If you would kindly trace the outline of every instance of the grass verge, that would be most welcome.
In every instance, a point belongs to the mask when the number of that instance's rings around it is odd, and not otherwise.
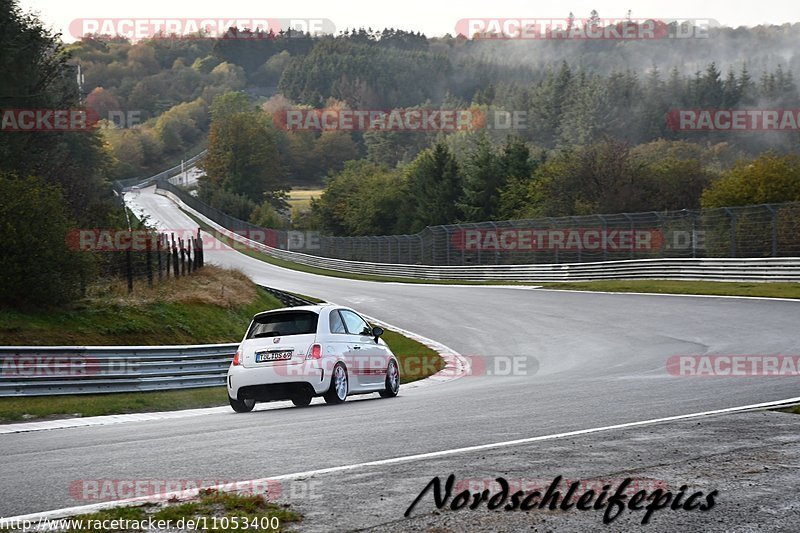
[[[18,397],[0,398],[0,421],[10,421],[97,416],[198,408],[228,405],[226,387],[210,387],[193,389],[143,392],[31,397]]]
[[[231,239],[222,234],[190,213],[184,212],[190,217],[204,230],[223,242],[246,255],[277,266],[298,271],[332,277],[367,281],[417,284],[466,285],[510,285],[529,286],[533,285],[551,289],[608,292],[622,292],[701,295],[745,296],[800,299],[800,283],[782,282],[720,282],[698,281],[646,280],[609,280],[578,282],[538,282],[492,281],[436,280],[413,278],[352,274],[298,264],[269,256]]]
[[[284,307],[279,300],[257,287],[242,273],[209,265],[191,275],[156,284],[151,289],[142,284],[129,296],[124,281],[93,286],[89,289],[87,297],[71,305],[60,308],[24,310],[4,309],[0,316],[0,345],[44,346],[49,345],[159,345],[220,343],[237,342],[253,315],[260,311]]]
[[[52,521],[57,526],[49,531],[59,531],[64,533],[127,531],[133,532],[148,531],[149,522],[164,525],[160,530],[208,531],[217,533],[240,532],[245,529],[277,533],[285,531],[288,524],[301,522],[301,515],[289,509],[288,505],[281,505],[271,502],[263,494],[237,494],[209,489],[200,491],[200,495],[185,502],[171,501],[161,504],[148,504],[136,506],[123,506],[100,511],[89,514],[77,515],[61,521]]]
[[[428,377],[444,368],[445,362],[436,351],[424,345],[397,332],[386,330],[382,337],[396,356],[400,365],[401,383],[407,383]]]

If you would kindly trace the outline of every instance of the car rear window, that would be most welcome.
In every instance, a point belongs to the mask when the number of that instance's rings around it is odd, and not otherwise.
[[[256,338],[308,334],[315,334],[317,329],[318,315],[317,313],[306,311],[299,311],[295,312],[286,312],[274,313],[258,316],[254,319],[247,336],[248,339]]]

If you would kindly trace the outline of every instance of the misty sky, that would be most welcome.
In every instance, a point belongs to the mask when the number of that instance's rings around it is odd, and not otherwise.
[[[457,2],[422,0],[404,0],[393,2],[370,0],[333,1],[329,0],[299,0],[278,2],[243,0],[226,0],[219,2],[188,0],[139,0],[130,3],[105,0],[21,0],[20,4],[24,10],[38,12],[42,19],[55,30],[64,33],[64,40],[74,40],[68,33],[69,22],[77,18],[151,18],[170,17],[193,18],[329,18],[338,30],[360,26],[378,28],[391,27],[422,32],[429,36],[454,34],[457,20],[465,18],[563,18],[571,11],[579,18],[585,18],[592,9],[597,9],[602,18],[623,18],[630,8],[633,18],[692,19],[713,19],[727,26],[792,23],[800,22],[800,2],[783,0],[742,1],[738,0],[664,0],[660,2],[633,2],[629,0],[573,0],[560,4],[530,0],[461,0]]]

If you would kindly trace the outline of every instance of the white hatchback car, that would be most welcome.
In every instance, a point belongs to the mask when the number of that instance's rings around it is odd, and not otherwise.
[[[399,391],[400,379],[398,360],[381,337],[383,328],[370,326],[367,321],[352,309],[328,304],[287,308],[263,312],[255,315],[235,355],[227,375],[227,388],[231,407],[237,412],[250,412],[257,402],[291,399],[297,407],[308,406],[314,396],[323,396],[326,402],[334,404],[344,402],[348,395],[378,393],[385,398],[396,397]]]

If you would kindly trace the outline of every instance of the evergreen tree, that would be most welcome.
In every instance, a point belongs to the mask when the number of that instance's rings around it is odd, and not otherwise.
[[[500,190],[505,184],[505,175],[503,171],[501,159],[495,151],[488,136],[484,133],[481,137],[475,151],[471,155],[464,168],[464,192],[459,206],[463,214],[463,220],[467,222],[476,222],[490,220],[497,211]]]
[[[412,214],[410,231],[415,232],[427,226],[453,223],[459,220],[461,214],[457,203],[462,193],[462,178],[455,158],[443,143],[438,142],[431,148],[421,153],[409,166],[407,171],[408,187],[407,208]]]

